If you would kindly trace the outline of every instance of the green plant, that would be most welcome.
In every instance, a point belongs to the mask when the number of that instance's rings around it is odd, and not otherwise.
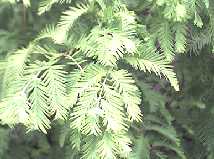
[[[39,3],[38,14],[43,15],[53,8],[58,7],[57,11],[63,10],[57,24],[48,24],[26,47],[7,54],[2,63],[3,78],[1,91],[2,101],[0,105],[0,117],[2,124],[13,126],[20,123],[25,125],[29,131],[34,130],[40,130],[45,134],[50,127],[53,120],[65,121],[65,129],[62,135],[61,146],[68,135],[71,147],[74,156],[85,158],[140,158],[141,148],[136,148],[136,152],[132,153],[132,138],[135,142],[135,130],[141,132],[142,115],[140,106],[142,102],[149,102],[145,113],[143,134],[138,141],[137,147],[143,147],[144,158],[172,158],[176,153],[176,158],[185,158],[180,139],[173,124],[173,117],[166,107],[164,97],[158,93],[153,91],[146,84],[135,81],[134,69],[155,74],[168,80],[175,91],[179,91],[179,85],[176,75],[173,70],[172,62],[176,60],[176,54],[190,51],[199,52],[207,44],[212,45],[213,41],[212,22],[212,4],[207,0],[178,0],[136,1],[132,2],[120,0],[91,0],[87,1],[55,0],[46,0]],[[24,9],[30,10],[30,1],[22,1]],[[17,1],[8,1],[14,3]]]

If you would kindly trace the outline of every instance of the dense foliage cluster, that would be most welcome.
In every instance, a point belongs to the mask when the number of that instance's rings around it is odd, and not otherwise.
[[[44,0],[40,1],[26,0],[19,1],[13,0],[0,0],[0,23],[1,84],[0,121],[2,125],[0,132],[0,158],[8,159],[16,157],[22,159],[55,158],[114,159],[118,158],[139,159],[214,159],[214,126],[212,122],[214,112],[212,106],[213,100],[214,74],[213,67],[214,17],[214,3],[208,0],[76,0]],[[21,154],[21,149],[14,147],[13,143],[18,141],[21,146],[34,145]],[[6,126],[15,127],[10,131]],[[23,135],[23,131],[28,131],[27,135]]]

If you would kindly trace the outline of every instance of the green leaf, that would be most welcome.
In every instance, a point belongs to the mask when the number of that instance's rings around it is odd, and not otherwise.
[[[130,159],[150,159],[150,155],[149,148],[150,148],[148,140],[142,135],[143,136],[138,137],[138,138],[135,145],[134,150],[131,154],[130,157]]]
[[[161,77],[162,75],[167,79],[168,79],[176,91],[180,91],[179,90],[178,80],[176,79],[176,75],[173,70],[172,67],[169,62],[165,59],[163,55],[161,54],[154,53],[154,50],[151,50],[151,48],[145,46],[141,49],[142,51],[142,52],[140,56],[134,56],[126,57],[125,60],[135,68],[141,70],[142,70],[145,72],[147,71],[151,73],[152,72]]]
[[[66,73],[67,72],[63,71],[63,66],[59,65],[52,65],[45,71],[42,77],[43,79],[44,77],[43,81],[46,87],[46,94],[48,97],[48,102],[50,111],[50,115],[55,115],[55,119],[65,119],[67,116],[68,110],[69,108],[67,103],[65,99],[66,99],[66,90],[65,85],[66,79],[65,77]]]
[[[187,29],[185,25],[181,25],[177,24],[175,26],[175,46],[176,52],[180,53],[184,53],[186,49],[186,35]]]
[[[194,23],[197,27],[202,28],[203,24],[202,20],[200,16],[196,11],[195,14],[195,18]]]
[[[122,96],[123,100],[125,104],[125,107],[127,110],[128,115],[129,119],[139,121],[141,121],[141,111],[139,106],[141,102],[140,93],[140,92],[136,85],[135,86],[135,82],[133,79],[131,74],[124,70],[121,70],[117,71],[111,72],[111,76],[114,81],[113,87],[117,89],[118,89]]]
[[[40,78],[37,77],[36,76],[30,84],[28,89],[28,93],[30,94],[29,98],[30,102],[29,118],[29,129],[32,130],[40,130],[44,133],[47,133],[47,131],[45,130],[50,128],[50,122],[48,118],[47,119],[49,107],[48,109],[46,91],[47,93],[46,88],[44,84]]]

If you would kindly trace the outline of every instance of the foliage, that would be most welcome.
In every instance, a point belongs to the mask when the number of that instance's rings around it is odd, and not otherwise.
[[[48,151],[49,157],[53,159],[55,149],[62,152],[60,157],[69,158],[104,158],[108,159],[121,158],[142,159],[189,158],[213,158],[212,125],[212,110],[210,96],[213,79],[211,70],[212,66],[208,60],[212,59],[213,29],[214,3],[208,0],[136,0],[132,1],[118,0],[90,0],[86,1],[58,0],[29,1],[1,0],[0,17],[6,23],[0,25],[0,41],[2,85],[1,89],[0,120],[1,124],[11,126],[24,125],[28,131],[38,130],[47,135],[49,140],[58,136],[61,148],[55,144],[51,150],[52,141],[45,142],[46,147],[40,148]],[[9,155],[4,153],[10,145],[10,141],[4,140],[1,155]],[[188,144],[193,145],[196,150],[199,146],[201,151],[198,155],[187,148]],[[56,129],[50,129],[53,124],[61,131],[50,137],[50,133]],[[194,86],[192,77],[209,79],[203,79]],[[189,68],[195,68],[200,66],[204,76],[198,75],[198,70]],[[189,94],[200,88],[205,91],[198,94]],[[188,58],[192,54],[203,54],[198,58],[194,57]],[[8,129],[3,129],[0,135],[5,136]],[[4,18],[5,14],[15,20]],[[197,119],[200,115],[204,116],[202,120]],[[45,136],[40,134],[41,142]],[[177,70],[177,76],[174,70],[174,65]],[[192,120],[187,116],[191,113]],[[204,63],[197,64],[198,60]],[[188,143],[189,137],[192,143]],[[8,9],[11,12],[5,13]],[[33,158],[38,158],[37,154]],[[172,90],[168,85],[172,86]]]

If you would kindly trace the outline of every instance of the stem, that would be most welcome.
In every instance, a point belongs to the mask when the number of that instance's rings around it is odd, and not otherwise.
[[[71,56],[68,57],[77,65],[77,66],[80,70],[81,72],[85,72],[84,71],[81,65]]]
[[[104,90],[104,86],[107,80],[107,76],[109,72],[109,70],[106,74],[106,76],[102,84],[101,89],[99,93],[98,98],[97,106],[99,106],[102,98],[102,94]]]
[[[22,90],[21,93],[21,95],[25,96],[26,95],[26,91],[28,87],[34,79],[38,77],[41,72],[40,70],[31,80],[29,80]]]

